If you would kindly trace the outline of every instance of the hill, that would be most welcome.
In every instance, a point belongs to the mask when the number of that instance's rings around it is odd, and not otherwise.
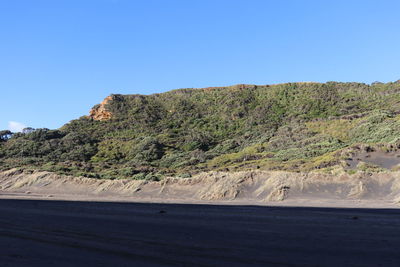
[[[72,121],[57,130],[42,129],[12,134],[3,131],[0,140],[0,169],[7,170],[12,168],[35,169],[77,176],[117,179],[121,178],[159,180],[166,176],[178,176],[184,178],[203,171],[285,170],[294,172],[318,170],[333,173],[338,167],[350,173],[358,170],[378,172],[385,170],[395,170],[400,162],[397,151],[400,146],[400,82],[370,84],[329,82],[325,83],[291,83],[272,85],[239,85],[227,87],[213,87],[201,89],[181,89],[153,95],[111,95],[90,111],[90,115]]]

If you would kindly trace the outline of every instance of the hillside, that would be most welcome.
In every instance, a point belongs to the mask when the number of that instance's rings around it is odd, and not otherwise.
[[[41,129],[26,133],[15,133],[10,137],[5,131],[0,139],[0,169],[7,170],[12,168],[35,169],[77,176],[117,179],[121,178],[159,180],[166,176],[189,177],[199,172],[208,171],[281,170],[295,172],[317,170],[329,173],[340,168],[346,172],[395,170],[400,161],[397,151],[400,146],[400,82],[371,84],[329,82],[325,83],[292,83],[272,85],[239,85],[219,88],[183,89],[152,95],[111,95],[90,111],[90,115],[73,120],[57,130]]]

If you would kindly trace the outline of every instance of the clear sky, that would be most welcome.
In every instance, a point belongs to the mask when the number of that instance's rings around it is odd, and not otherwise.
[[[231,85],[240,83],[265,84],[300,81],[354,81],[370,83],[374,81],[388,82],[400,79],[400,1],[369,0],[319,0],[315,1],[299,0],[189,0],[176,1],[172,0],[47,0],[0,0],[0,87],[1,93],[0,116],[0,129],[19,129],[21,124],[37,128],[41,127],[58,128],[70,120],[88,114],[89,109],[111,93],[132,94],[148,94],[172,89]]]

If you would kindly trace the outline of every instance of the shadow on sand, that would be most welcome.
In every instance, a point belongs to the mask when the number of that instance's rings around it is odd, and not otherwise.
[[[0,200],[0,262],[5,266],[168,266],[284,266],[288,265],[313,266],[346,266],[350,265],[365,266],[400,266],[400,257],[398,250],[400,243],[400,210],[394,209],[315,208],[297,207],[277,207],[255,206],[131,203],[62,201],[26,200]]]

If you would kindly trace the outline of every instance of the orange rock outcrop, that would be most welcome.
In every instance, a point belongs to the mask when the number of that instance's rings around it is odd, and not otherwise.
[[[113,98],[112,96],[108,96],[98,105],[97,105],[90,110],[90,113],[89,117],[97,121],[103,121],[111,119],[112,115],[113,114],[106,109],[106,103],[107,105],[109,101],[113,100]]]

